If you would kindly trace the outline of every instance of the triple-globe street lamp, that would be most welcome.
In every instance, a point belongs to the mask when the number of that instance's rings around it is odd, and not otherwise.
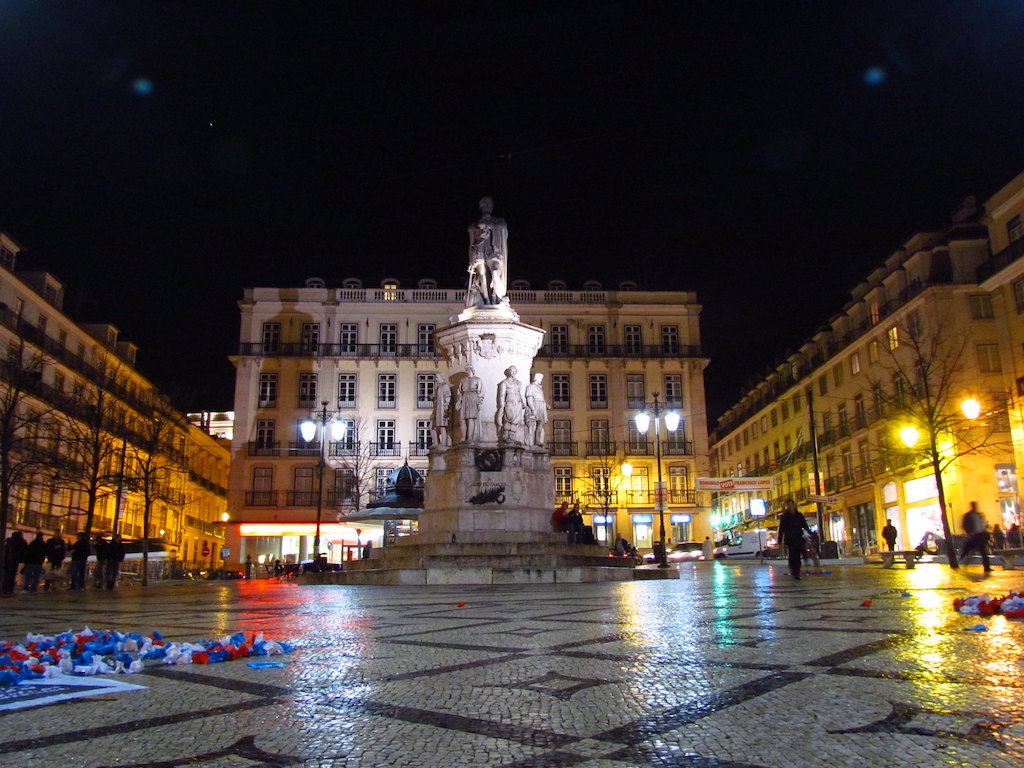
[[[658,553],[659,567],[664,568],[668,567],[666,544],[665,511],[667,504],[667,496],[662,474],[662,451],[660,435],[660,423],[663,415],[666,428],[671,432],[675,432],[680,422],[680,415],[671,409],[662,413],[659,401],[659,393],[654,391],[652,408],[655,431],[655,446],[657,473],[657,481],[655,487],[655,503],[659,518],[659,532],[660,552]],[[644,409],[635,415],[634,420],[639,433],[646,435],[653,417]]]
[[[323,482],[326,465],[327,437],[328,430],[333,441],[341,441],[345,435],[345,424],[337,418],[337,414],[327,409],[329,401],[323,400],[319,411],[312,412],[310,418],[300,423],[299,427],[301,436],[306,443],[312,442],[319,431],[321,436],[319,449],[316,523],[313,550],[313,560],[315,567],[320,568],[320,558],[321,524],[323,509]]]

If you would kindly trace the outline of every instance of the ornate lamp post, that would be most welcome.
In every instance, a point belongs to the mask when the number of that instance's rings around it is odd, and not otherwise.
[[[331,438],[338,441],[344,438],[345,426],[343,422],[338,420],[335,413],[327,410],[328,400],[322,400],[320,411],[314,411],[309,418],[300,424],[300,433],[303,439],[307,444],[317,436],[318,428],[321,436],[319,450],[316,524],[313,551],[313,560],[319,570],[320,564],[320,534],[323,509],[323,480],[326,466],[327,434],[329,427]]]
[[[653,418],[655,429],[655,440],[657,475],[657,480],[655,488],[655,498],[656,510],[659,516],[659,538],[660,544],[659,567],[664,568],[668,567],[666,544],[665,511],[667,504],[667,496],[662,474],[662,450],[660,436],[660,425],[662,413],[659,402],[659,392],[653,392]],[[638,431],[642,434],[646,434],[650,426],[652,417],[643,409],[634,418]],[[675,411],[669,410],[664,413],[665,426],[671,433],[679,427],[680,417]]]

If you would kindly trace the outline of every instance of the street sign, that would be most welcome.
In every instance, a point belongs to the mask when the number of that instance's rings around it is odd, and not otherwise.
[[[769,477],[742,477],[696,478],[696,490],[707,491],[757,491],[772,490],[776,484],[776,478],[768,476]]]
[[[655,482],[655,511],[665,511],[667,508],[667,497],[666,482]]]
[[[819,495],[811,494],[808,497],[808,501],[813,502],[818,502],[826,504],[835,504],[838,502],[838,498],[834,496]]]

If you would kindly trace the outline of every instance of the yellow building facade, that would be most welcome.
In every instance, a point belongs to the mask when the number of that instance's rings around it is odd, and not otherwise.
[[[1006,386],[1019,344],[1011,351],[1002,303],[986,284],[979,284],[978,270],[990,257],[989,229],[983,213],[967,204],[944,231],[918,233],[894,252],[853,291],[850,302],[797,351],[791,353],[720,418],[712,436],[712,462],[721,476],[770,476],[773,489],[765,494],[769,511],[768,525],[790,497],[811,520],[820,517],[825,540],[837,542],[840,553],[855,556],[878,551],[882,526],[890,519],[899,531],[898,548],[913,548],[928,534],[941,535],[943,528],[934,467],[907,428],[923,429],[900,403],[915,405],[936,394],[941,377],[944,395],[934,416],[946,506],[951,530],[956,534],[969,502],[976,501],[989,522],[1006,528],[1021,521],[1008,417],[1019,405],[1018,395]],[[750,494],[722,494],[714,500],[714,518],[718,535],[752,526]],[[937,364],[927,376],[910,363],[913,346],[932,343],[922,358]],[[972,420],[960,414],[961,404],[970,398],[981,403],[981,416]],[[911,366],[907,376],[896,375],[900,366]]]

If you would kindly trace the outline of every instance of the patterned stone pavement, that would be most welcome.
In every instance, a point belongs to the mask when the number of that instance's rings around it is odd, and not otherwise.
[[[702,563],[682,566],[681,580],[618,584],[403,588],[369,587],[305,587],[267,582],[172,585],[104,593],[18,595],[0,602],[0,638],[17,639],[29,631],[52,633],[87,626],[147,633],[157,628],[170,640],[213,638],[238,630],[259,631],[298,646],[279,669],[251,669],[241,661],[208,666],[155,666],[129,680],[147,689],[94,697],[0,714],[0,766],[36,767],[241,768],[248,766],[463,766],[616,768],[650,766],[739,768],[743,766],[1018,766],[1024,763],[1024,623],[991,617],[987,633],[965,632],[980,619],[953,612],[954,596],[1024,588],[1024,571],[995,573],[985,580],[975,565],[954,574],[940,564],[889,570],[873,566],[837,566],[830,575],[791,580],[779,565]]]

